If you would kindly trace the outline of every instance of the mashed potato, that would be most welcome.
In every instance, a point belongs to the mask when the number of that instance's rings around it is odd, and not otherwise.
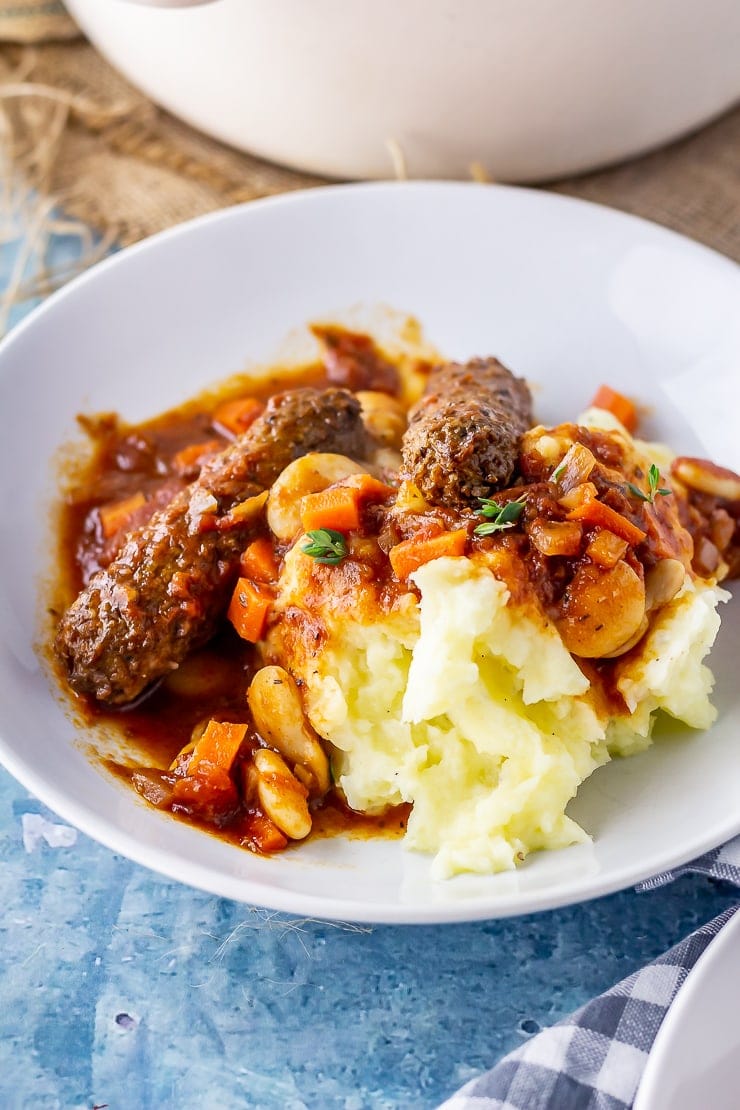
[[[632,713],[615,719],[536,604],[512,606],[506,584],[485,564],[470,558],[443,558],[424,565],[413,576],[421,598],[409,592],[393,610],[380,617],[367,597],[351,617],[333,611],[328,595],[316,601],[326,633],[320,650],[311,650],[309,636],[291,639],[292,670],[304,680],[305,706],[314,728],[332,744],[334,777],[353,809],[372,813],[403,802],[413,802],[405,846],[434,854],[432,874],[440,879],[465,871],[488,873],[512,868],[533,850],[568,846],[589,837],[564,811],[581,783],[613,754],[630,754],[648,746],[656,712],[661,709],[695,727],[706,728],[715,717],[709,699],[713,678],[702,662],[720,626],[716,608],[725,591],[687,580],[680,594],[660,611],[639,655],[618,670],[618,685]],[[305,591],[308,560],[296,548],[286,560],[280,603],[294,614]]]
[[[406,847],[433,854],[432,874],[440,879],[464,871],[490,873],[512,868],[534,850],[559,848],[589,839],[586,832],[566,815],[566,807],[588,775],[611,759],[647,749],[657,715],[664,712],[696,729],[707,729],[716,716],[709,699],[714,678],[703,662],[719,630],[718,603],[730,595],[688,571],[687,541],[674,507],[658,500],[652,516],[660,558],[669,558],[675,580],[667,601],[654,603],[633,648],[611,663],[608,690],[591,661],[577,662],[533,591],[520,588],[526,574],[510,549],[476,550],[466,557],[443,557],[420,566],[390,605],[373,573],[316,566],[297,542],[284,560],[270,652],[301,680],[306,712],[314,728],[330,744],[334,779],[353,809],[372,814],[402,803],[413,803],[405,841]],[[621,444],[626,464],[645,474],[652,459],[668,472],[672,454],[663,444],[641,444],[610,414],[593,408],[581,416],[579,426],[603,430]],[[546,467],[556,466],[572,443],[575,425],[562,425],[555,429],[535,428],[524,438]],[[602,621],[619,621],[621,610],[617,601],[598,603]]]

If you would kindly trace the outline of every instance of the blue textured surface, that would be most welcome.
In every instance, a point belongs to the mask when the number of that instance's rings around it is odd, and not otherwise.
[[[581,906],[516,920],[437,927],[357,927],[298,920],[214,898],[159,878],[79,835],[73,846],[56,848],[22,839],[22,815],[39,813],[55,823],[55,817],[0,771],[0,930],[0,1108],[90,1109],[95,1105],[142,1110],[258,1107],[265,1110],[401,1110],[431,1107],[509,1050],[650,959],[733,902],[737,892],[694,876],[647,895],[627,892]],[[0,285],[7,279],[9,254],[0,255]],[[73,253],[75,244],[59,244],[58,262]]]
[[[100,1103],[140,1110],[258,1107],[267,1110],[394,1110],[430,1107],[543,1025],[551,1024],[731,904],[737,892],[693,876],[650,894],[623,893],[582,906],[508,921],[432,927],[359,927],[298,920],[215,898],[157,877],[81,836],[73,847],[23,849],[21,822],[23,813],[49,813],[2,772],[0,779],[1,924],[0,961],[0,1107],[87,1108]]]

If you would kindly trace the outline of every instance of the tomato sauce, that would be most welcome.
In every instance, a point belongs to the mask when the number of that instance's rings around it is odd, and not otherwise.
[[[226,447],[240,431],[231,422],[235,413],[254,414],[276,392],[303,386],[399,391],[400,372],[368,337],[327,327],[313,329],[325,348],[324,361],[257,380],[237,378],[147,422],[132,427],[113,414],[79,419],[93,446],[92,457],[64,502],[60,531],[61,592],[64,605],[116,556],[128,531],[143,524],[197,476],[202,460]],[[408,539],[421,540],[462,529],[468,552],[486,562],[507,582],[514,605],[535,605],[555,625],[610,713],[623,713],[626,708],[614,682],[615,662],[578,649],[584,638],[578,622],[591,620],[576,595],[610,570],[608,561],[595,565],[592,541],[606,530],[592,520],[579,521],[563,504],[551,468],[535,450],[521,452],[515,486],[496,495],[495,509],[521,499],[515,528],[481,535],[482,510],[430,506],[400,514],[383,501],[366,506],[360,526],[348,535],[346,557],[327,574],[315,573],[305,598],[306,610],[320,609],[329,590],[333,612],[357,609],[365,589],[382,612],[413,587],[393,575],[388,552]],[[113,729],[132,753],[132,761],[106,762],[109,771],[133,786],[149,803],[253,851],[269,853],[287,844],[249,794],[249,767],[255,752],[268,744],[257,732],[249,712],[247,692],[262,659],[224,619],[215,637],[135,702],[121,709],[106,708],[92,699],[80,698],[79,707],[88,725]],[[673,496],[642,503],[629,494],[629,480],[643,481],[643,472],[631,470],[625,447],[608,434],[564,424],[557,430],[593,453],[590,479],[599,508],[644,540],[624,546],[616,558],[619,572],[644,592],[645,577],[660,559],[674,559],[688,567],[696,541],[717,540],[719,526],[732,529],[737,522],[715,504],[695,506]],[[322,800],[312,802],[313,835],[400,836],[406,828],[408,806],[371,818],[351,811],[333,787]],[[244,723],[247,731],[229,774],[202,779],[186,774],[180,753],[211,721]],[[264,527],[278,561],[285,554]],[[603,625],[593,624],[592,639],[595,643]]]
[[[246,692],[260,661],[254,646],[240,639],[226,620],[208,645],[191,654],[178,669],[131,705],[118,709],[107,708],[91,698],[79,697],[77,707],[87,726],[113,732],[131,754],[131,760],[101,760],[109,772],[136,789],[149,803],[244,848],[265,853],[284,846],[285,837],[277,837],[257,805],[245,803],[240,786],[253,751],[264,743],[253,727]],[[78,418],[93,447],[90,462],[76,472],[62,509],[59,532],[60,610],[116,555],[128,530],[141,525],[198,474],[197,457],[188,465],[187,456],[193,445],[203,444],[213,451],[223,450],[235,436],[219,422],[219,412],[246,395],[264,404],[276,392],[308,386],[321,388],[329,384],[365,389],[379,373],[386,389],[397,388],[398,370],[378,352],[369,338],[334,328],[318,330],[330,353],[324,361],[287,371],[275,371],[259,379],[239,377],[141,425],[129,425],[114,414]],[[171,770],[180,752],[209,719],[247,723],[248,732],[230,772],[234,790],[200,782],[188,793],[183,779]],[[353,812],[333,789],[313,811],[312,837],[341,834],[398,837],[404,832],[409,807],[399,807],[375,818]],[[107,507],[133,506],[123,514],[122,527],[106,530]]]

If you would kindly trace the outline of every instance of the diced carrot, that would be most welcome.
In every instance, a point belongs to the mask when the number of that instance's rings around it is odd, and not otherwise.
[[[627,546],[626,541],[608,530],[600,529],[595,532],[586,549],[586,554],[592,561],[605,568],[612,568],[625,555]]]
[[[628,544],[637,545],[646,539],[646,532],[640,529],[624,516],[598,500],[589,500],[568,512],[568,519],[579,520],[599,526],[626,540]]]
[[[181,476],[186,476],[198,469],[201,462],[205,457],[218,451],[221,447],[221,442],[214,439],[189,445],[183,448],[173,456],[172,465],[177,474]]]
[[[366,502],[384,500],[396,493],[393,487],[366,473],[359,473],[349,477],[340,484],[303,497],[301,504],[301,522],[305,531],[328,528],[343,532],[351,531],[359,527],[362,507]]]
[[[329,488],[303,497],[301,503],[301,523],[305,531],[330,528],[344,533],[358,528],[360,523],[360,501],[357,490],[343,485]]]
[[[218,430],[234,436],[240,436],[259,417],[264,410],[264,405],[255,398],[247,396],[226,401],[215,408],[212,418],[213,425]]]
[[[288,843],[288,839],[274,823],[265,815],[261,813],[251,814],[248,822],[247,847],[253,846],[256,851],[267,854],[285,849]]]
[[[147,503],[143,493],[138,492],[131,496],[118,502],[101,506],[99,510],[99,516],[104,537],[109,538],[124,528],[128,527],[134,514]]]
[[[377,501],[382,501],[397,493],[395,488],[365,472],[351,475],[344,480],[342,484],[357,491],[359,497],[362,502]]]
[[[606,385],[601,385],[591,401],[591,405],[608,411],[617,418],[631,434],[636,430],[638,419],[637,407],[629,398]]]
[[[240,556],[240,567],[243,575],[251,580],[259,582],[273,582],[277,576],[277,566],[272,544],[267,537],[260,537],[252,542]]]
[[[274,598],[267,587],[256,583],[247,578],[239,577],[227,613],[228,618],[241,638],[254,643],[260,640],[264,632],[268,614]]]
[[[389,559],[394,573],[399,580],[406,580],[410,574],[424,564],[438,558],[445,556],[464,556],[468,535],[465,528],[453,531],[447,531],[431,537],[406,540],[392,547],[389,552]]]
[[[192,775],[199,772],[207,774],[208,766],[216,767],[229,772],[247,732],[247,725],[243,723],[226,722],[209,720],[207,726],[195,745],[187,766],[187,774]]]
[[[174,811],[183,811],[209,823],[221,823],[236,812],[239,804],[239,796],[235,785],[229,773],[221,767],[203,763],[197,772],[177,778],[173,786],[171,799]]]

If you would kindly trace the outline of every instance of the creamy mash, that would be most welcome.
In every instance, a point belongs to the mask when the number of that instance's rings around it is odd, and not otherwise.
[[[296,545],[286,558],[280,585],[280,607],[292,615],[290,636],[278,625],[280,653],[303,683],[304,704],[312,726],[331,745],[333,778],[354,810],[375,813],[404,802],[413,804],[405,840],[406,847],[433,854],[432,874],[440,879],[465,871],[487,873],[513,868],[534,850],[559,848],[590,839],[565,809],[589,774],[615,756],[633,755],[649,746],[656,715],[661,711],[699,730],[709,727],[716,715],[709,700],[714,678],[703,661],[719,631],[718,603],[730,596],[723,590],[688,573],[676,595],[654,613],[638,649],[614,661],[612,679],[621,698],[618,706],[593,685],[533,596],[513,598],[498,560],[479,552],[467,557],[442,557],[420,567],[409,579],[414,586],[387,612],[380,612],[370,583],[358,583],[353,604],[337,606],[324,573],[324,588],[316,588],[316,570]],[[311,635],[295,631],[307,597],[311,599],[311,617],[320,621],[323,636],[320,647],[312,646]],[[627,433],[606,415],[591,411],[583,424],[605,427],[627,441]]]
[[[369,624],[344,618],[330,627],[328,642],[306,670],[306,707],[314,728],[332,744],[334,775],[352,808],[371,813],[402,802],[413,802],[406,839],[407,847],[435,854],[431,873],[440,879],[462,871],[491,872],[512,868],[532,850],[563,847],[589,838],[564,811],[581,783],[613,754],[631,754],[648,746],[656,711],[661,709],[697,728],[708,728],[715,715],[709,700],[713,676],[702,662],[720,627],[716,606],[727,594],[716,587],[686,583],[681,595],[662,609],[639,657],[625,666],[617,681],[633,712],[629,717],[610,718],[553,626],[543,616],[508,605],[509,589],[487,568],[465,558],[441,558],[419,569],[413,577],[422,595],[418,605],[412,594],[401,611]]]

